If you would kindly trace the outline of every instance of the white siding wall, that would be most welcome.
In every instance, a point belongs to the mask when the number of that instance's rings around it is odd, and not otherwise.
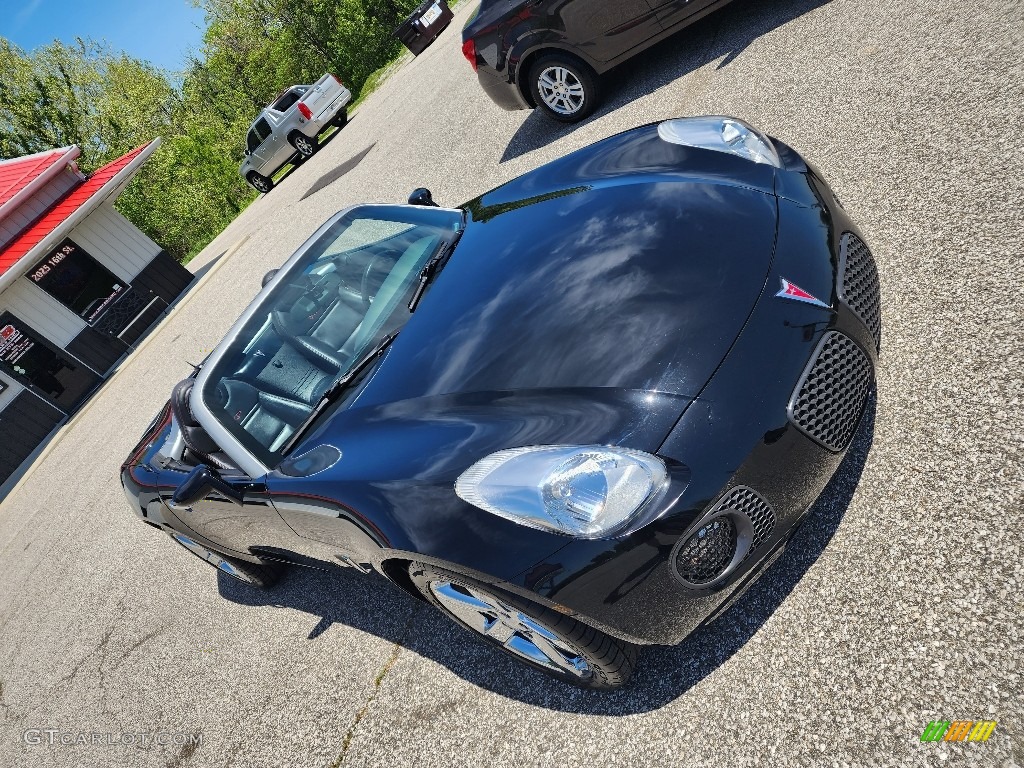
[[[113,208],[110,203],[104,203],[95,210],[80,224],[69,233],[70,239],[82,247],[94,258],[106,267],[116,276],[129,282],[144,269],[162,249],[145,235]]]
[[[69,343],[86,327],[86,323],[69,309],[38,287],[27,277],[23,276],[0,294],[0,311],[8,310],[52,343],[62,348]]]
[[[8,386],[0,394],[0,411],[2,411],[6,405],[16,397],[23,389],[22,385],[14,381],[0,372],[0,382]]]
[[[53,203],[63,196],[72,188],[81,183],[81,177],[66,168],[23,203],[0,220],[0,248],[4,247],[37,218],[43,214]]]

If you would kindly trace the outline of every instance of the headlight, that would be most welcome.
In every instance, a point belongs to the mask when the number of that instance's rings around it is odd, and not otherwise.
[[[727,153],[736,155],[757,163],[769,164],[777,168],[782,168],[780,159],[770,140],[750,125],[736,118],[722,117],[675,118],[663,122],[658,125],[658,136],[666,142]]]
[[[609,536],[622,531],[641,509],[665,487],[668,476],[664,463],[653,455],[624,448],[600,446],[536,446],[499,451],[475,463],[458,478],[455,489],[460,498],[484,510],[523,525],[589,539]]]

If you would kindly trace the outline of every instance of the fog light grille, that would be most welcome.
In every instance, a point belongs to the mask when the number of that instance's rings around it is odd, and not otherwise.
[[[845,233],[841,241],[841,276],[839,288],[840,299],[863,321],[873,336],[877,349],[880,345],[881,322],[880,317],[880,292],[879,279],[874,258],[865,243],[853,233]]]
[[[770,539],[776,524],[776,515],[770,504],[755,490],[747,486],[739,485],[732,488],[720,498],[697,524],[697,531],[688,537],[677,542],[671,560],[676,576],[689,587],[713,586],[726,577]]]
[[[711,582],[723,573],[732,561],[736,551],[737,541],[736,527],[730,518],[725,516],[715,518],[707,522],[690,537],[678,551],[675,560],[676,570],[680,577],[688,583],[698,585]]]
[[[852,438],[860,419],[873,379],[872,366],[866,354],[853,340],[839,332],[831,331],[824,336],[811,365],[798,385],[790,406],[790,418],[796,425],[813,439],[830,450],[837,452],[846,448]]]
[[[720,509],[726,507],[740,511],[749,519],[753,529],[753,533],[748,555],[755,550],[770,536],[776,521],[774,513],[770,505],[758,494],[751,488],[743,486],[737,486],[717,505]]]

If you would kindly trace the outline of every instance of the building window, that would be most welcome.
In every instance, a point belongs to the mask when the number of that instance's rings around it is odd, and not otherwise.
[[[73,311],[90,325],[94,325],[110,307],[130,286],[116,277],[78,245],[67,239],[36,265],[28,274],[29,279],[54,298]]]
[[[0,369],[47,398],[67,413],[73,412],[99,383],[99,377],[87,367],[68,358],[27,325],[10,313],[0,313]]]

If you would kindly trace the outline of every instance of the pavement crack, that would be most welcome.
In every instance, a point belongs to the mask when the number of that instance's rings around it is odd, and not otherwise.
[[[103,714],[113,714],[107,704],[107,695],[106,667],[108,660],[108,646],[115,631],[122,625],[124,616],[128,609],[125,602],[127,596],[123,595],[115,602],[116,614],[109,622],[105,631],[94,648],[78,661],[69,672],[60,677],[50,688],[51,695],[74,684],[79,674],[87,664],[98,656],[95,669],[98,681]],[[45,699],[29,709],[22,718],[24,719],[34,714],[46,705]]]
[[[343,739],[341,752],[328,768],[340,768],[344,763],[359,724],[363,719],[378,696],[384,680],[397,661],[401,651],[409,635],[413,623],[420,610],[418,605],[411,614],[403,630],[401,638],[394,644],[388,658],[379,670],[374,680],[374,687],[352,722]]]
[[[113,666],[116,668],[122,666],[133,653],[141,646],[165,631],[169,625],[165,624],[145,634],[136,641],[122,654],[120,658]]]

